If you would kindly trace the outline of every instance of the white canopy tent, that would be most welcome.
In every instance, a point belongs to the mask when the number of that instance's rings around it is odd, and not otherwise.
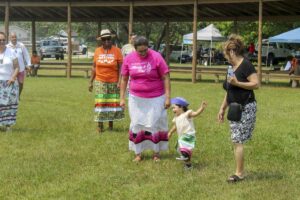
[[[213,41],[224,41],[225,39],[225,38],[216,27],[212,24],[211,24],[206,27],[198,31],[197,32],[197,41],[210,41],[210,65],[211,63],[211,55],[212,45]],[[192,44],[193,40],[193,33],[190,33],[183,36],[183,41],[182,45],[185,44]]]

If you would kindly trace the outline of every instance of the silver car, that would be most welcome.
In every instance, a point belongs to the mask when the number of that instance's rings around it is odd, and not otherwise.
[[[64,52],[63,48],[58,41],[54,40],[44,40],[40,41],[40,47],[39,51],[41,59],[42,61],[45,58],[55,58],[57,60],[61,59],[62,61],[64,58]]]

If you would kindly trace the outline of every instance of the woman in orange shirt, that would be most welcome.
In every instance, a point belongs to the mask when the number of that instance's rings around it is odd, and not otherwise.
[[[124,112],[122,107],[120,107],[120,97],[119,78],[120,70],[122,62],[122,55],[120,49],[112,45],[112,36],[109,30],[106,29],[101,31],[100,37],[96,39],[101,39],[102,45],[95,50],[94,57],[94,62],[92,70],[92,73],[89,85],[89,91],[91,92],[95,86],[95,121],[98,122],[98,132],[100,133],[104,131],[103,122],[109,122],[109,130],[113,130],[113,121],[120,120],[124,118]]]

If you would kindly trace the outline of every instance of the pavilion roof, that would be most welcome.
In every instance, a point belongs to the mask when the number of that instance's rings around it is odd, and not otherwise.
[[[84,0],[78,1],[72,0],[66,1],[56,0],[20,0],[16,1],[9,1],[10,9],[10,21],[50,21],[54,22],[59,21],[67,21],[67,5],[71,2],[72,12],[72,22],[95,22],[99,21],[103,22],[107,21],[112,22],[112,21],[127,22],[129,18],[129,12],[130,0]],[[133,0],[133,17],[134,21],[193,21],[193,0]],[[240,20],[245,21],[258,20],[258,0],[198,0],[198,21],[227,21]],[[276,21],[283,20],[296,21],[300,19],[300,0],[263,0],[263,19]],[[6,0],[0,1],[0,19],[4,21]]]

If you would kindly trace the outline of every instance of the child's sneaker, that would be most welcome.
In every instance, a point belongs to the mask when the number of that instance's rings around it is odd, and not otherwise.
[[[176,157],[176,160],[184,161],[188,160],[188,157],[186,157],[182,155],[180,157]]]

